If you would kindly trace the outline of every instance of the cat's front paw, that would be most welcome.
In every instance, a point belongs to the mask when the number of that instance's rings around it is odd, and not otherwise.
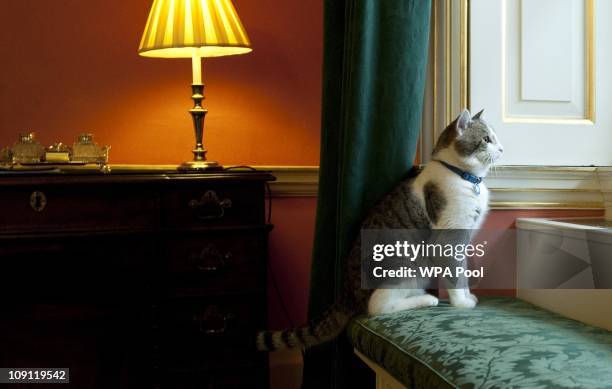
[[[474,308],[477,304],[477,298],[473,295],[470,294],[470,297],[466,297],[458,299],[451,300],[451,305],[457,308],[463,308],[470,309]]]
[[[426,307],[430,307],[437,306],[439,302],[438,298],[432,295],[426,294],[422,296],[423,302],[423,306]]]
[[[469,293],[467,297],[471,300],[472,300],[477,304],[479,300],[478,300],[477,296],[471,293]]]

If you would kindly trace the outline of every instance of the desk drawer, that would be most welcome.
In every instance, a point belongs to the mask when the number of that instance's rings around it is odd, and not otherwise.
[[[184,185],[166,193],[163,200],[163,218],[164,226],[171,229],[184,229],[244,225],[259,225],[264,223],[264,198],[263,183],[259,182],[235,183],[230,182],[222,184],[196,184]]]
[[[10,302],[71,301],[91,302],[96,301],[138,301],[152,291],[156,286],[153,282],[154,273],[159,272],[159,265],[155,257],[157,249],[154,237],[148,234],[135,234],[99,236],[84,234],[80,236],[60,238],[53,236],[40,236],[35,238],[14,240],[0,239],[0,258],[2,262],[0,289],[0,296]]]
[[[161,305],[159,314],[160,354],[165,361],[164,365],[188,367],[192,369],[215,369],[233,365],[245,365],[257,360],[261,354],[254,349],[254,335],[257,329],[265,328],[265,318],[266,314],[264,294],[192,299],[180,299]]]
[[[265,261],[267,234],[267,230],[263,229],[253,230],[217,231],[191,232],[182,236],[169,238],[166,244],[166,265],[175,287],[188,288],[203,293],[212,293],[221,294],[226,292],[233,293],[237,290],[244,291],[251,291],[261,287],[261,280],[265,278]]]
[[[158,200],[155,194],[148,190],[131,191],[123,186],[109,187],[90,186],[86,187],[39,186],[25,187],[24,186],[4,188],[0,191],[0,233],[9,233],[85,231],[140,229],[152,228],[158,225]]]

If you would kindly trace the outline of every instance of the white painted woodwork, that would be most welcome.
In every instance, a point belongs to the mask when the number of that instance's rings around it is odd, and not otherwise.
[[[597,171],[602,193],[603,194],[605,209],[605,215],[606,219],[612,221],[612,167],[605,168],[601,168]]]
[[[527,208],[550,209],[604,209],[604,196],[608,195],[608,205],[612,204],[612,171],[606,168],[584,167],[554,167],[505,166],[496,168],[486,177],[485,182],[491,193],[491,208],[509,208],[522,209]],[[313,197],[317,195],[319,174],[318,167],[262,166],[257,166],[257,169],[271,171],[278,179],[270,184],[272,197]]]
[[[541,101],[570,102],[572,98],[572,91],[575,78],[571,71],[575,69],[573,62],[574,55],[572,35],[581,32],[573,28],[576,20],[580,26],[583,22],[580,14],[572,11],[572,6],[578,2],[571,0],[520,0],[520,10],[519,29],[514,22],[508,24],[508,33],[520,33],[520,80],[522,100]],[[577,75],[585,78],[584,71]]]
[[[472,110],[477,111],[485,107],[485,118],[493,125],[505,147],[505,153],[499,164],[503,165],[602,166],[612,165],[612,71],[612,7],[612,0],[593,0],[593,13],[587,12],[589,0],[471,0],[470,7],[470,98]],[[593,63],[594,73],[589,77],[589,60]],[[590,39],[589,29],[594,25],[594,39]]]
[[[506,27],[502,32],[502,39],[505,46],[502,50],[504,55],[502,81],[506,88],[502,90],[502,103],[505,108],[504,117],[508,120],[550,119],[565,120],[576,120],[585,119],[587,102],[585,90],[587,78],[586,67],[586,32],[584,0],[507,0],[503,17]]]
[[[609,308],[612,304],[612,289],[535,289],[521,288],[522,278],[530,276],[530,269],[542,268],[540,264],[534,262],[546,257],[538,253],[536,248],[529,246],[533,237],[526,236],[527,239],[521,239],[520,234],[535,234],[535,238],[558,239],[564,240],[564,249],[569,251],[573,247],[574,252],[581,257],[585,254],[591,257],[591,261],[596,259],[592,256],[600,255],[604,261],[610,260],[609,254],[612,249],[612,232],[608,229],[595,227],[581,223],[579,217],[574,224],[571,219],[554,219],[520,218],[515,221],[519,233],[519,239],[517,243],[517,297],[538,306],[576,320],[612,331],[612,312]],[[580,285],[585,285],[583,280]]]

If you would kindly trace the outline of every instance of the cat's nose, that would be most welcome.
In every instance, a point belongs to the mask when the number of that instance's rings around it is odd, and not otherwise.
[[[498,149],[500,153],[503,153],[504,150],[503,147],[500,146]]]

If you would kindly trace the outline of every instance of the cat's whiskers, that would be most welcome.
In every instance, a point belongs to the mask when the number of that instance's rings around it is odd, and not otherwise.
[[[493,156],[489,154],[487,157],[487,162],[490,166],[490,170],[493,174],[495,177],[497,174],[497,169],[493,159]]]

